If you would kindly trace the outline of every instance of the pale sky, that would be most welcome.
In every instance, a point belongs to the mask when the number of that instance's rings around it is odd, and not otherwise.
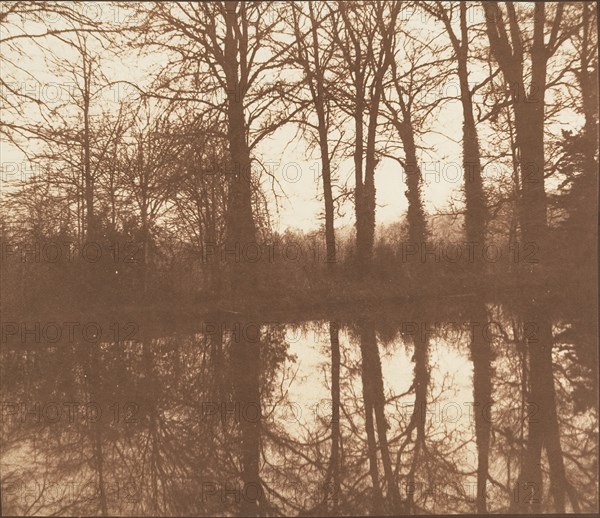
[[[296,128],[288,124],[259,144],[256,157],[269,167],[282,188],[276,187],[281,203],[277,214],[273,196],[270,208],[275,229],[281,231],[291,227],[307,231],[316,229],[322,224],[318,217],[323,210],[322,189],[318,176],[320,157],[317,149],[309,152],[305,141],[295,137]],[[430,148],[432,152],[420,156],[423,176],[423,197],[426,209],[430,213],[446,208],[451,199],[459,198],[463,183],[460,140],[462,129],[462,114],[460,101],[446,102],[430,124],[435,133],[429,133],[418,143]],[[28,51],[17,61],[20,67],[32,74],[28,78],[21,72],[16,76],[20,89],[51,104],[66,101],[69,80],[59,71],[50,71],[43,58],[43,53],[37,46],[24,44]],[[400,164],[390,159],[383,159],[379,164],[375,175],[377,208],[376,219],[377,225],[398,222],[406,212],[407,201],[404,193],[406,189]],[[127,80],[144,86],[161,64],[161,55],[154,54],[139,59],[132,51],[128,51],[119,59],[103,51],[101,69],[109,81]],[[33,170],[18,149],[3,141],[0,148],[2,155],[2,190],[10,188],[11,178],[19,178]],[[97,11],[97,17],[111,21],[117,18],[126,23],[128,13],[120,8],[103,3],[84,6],[88,13]],[[350,158],[332,163],[337,186],[345,184],[351,189],[353,184],[353,160]],[[119,95],[129,95],[132,89],[123,84],[119,89],[106,87],[100,94],[95,108],[99,110],[111,105]],[[336,227],[354,225],[354,214],[351,201],[347,200],[341,211],[343,216],[336,219]],[[73,50],[58,42],[48,40],[47,48],[63,57],[76,56]],[[408,22],[424,29],[432,20],[423,20],[411,10],[404,10],[403,15]],[[452,75],[442,87],[443,95],[458,95],[458,83]],[[502,173],[510,174],[502,164],[493,164],[488,170],[490,180]],[[43,32],[44,28],[32,25],[27,31]],[[482,14],[477,10],[471,10],[470,18],[475,19]],[[486,146],[485,135],[482,131],[480,138],[482,147]],[[476,80],[477,71],[471,67],[471,79]],[[271,187],[267,177],[263,183],[267,191]],[[36,118],[36,109],[30,109],[31,119]],[[571,118],[571,127],[578,124]]]

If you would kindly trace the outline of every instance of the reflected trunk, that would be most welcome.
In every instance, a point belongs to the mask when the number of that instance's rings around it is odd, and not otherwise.
[[[142,338],[142,357],[144,372],[144,396],[147,400],[148,422],[149,455],[150,500],[150,511],[154,514],[159,514],[162,510],[159,505],[159,472],[163,472],[161,454],[159,444],[159,421],[158,408],[159,400],[158,387],[159,381],[156,376],[154,362],[154,352],[151,348],[152,343]]]
[[[98,345],[95,343],[88,346],[88,360],[85,364],[84,370],[86,379],[88,380],[88,387],[90,403],[100,408],[100,414],[95,419],[90,419],[90,425],[92,429],[93,457],[94,469],[97,473],[100,508],[102,516],[108,516],[108,508],[106,494],[103,441],[103,421],[101,417],[101,412],[104,407],[101,395],[101,384],[99,375],[100,363]]]
[[[414,498],[416,485],[415,482],[417,471],[423,455],[426,449],[426,441],[425,432],[427,413],[427,401],[430,378],[429,353],[429,339],[419,330],[413,339],[414,347],[414,353],[413,357],[414,365],[414,374],[413,387],[415,395],[414,411],[406,431],[407,441],[411,439],[413,431],[416,431],[412,461],[407,477],[407,496],[406,511],[412,514],[418,511],[415,506]]]
[[[361,322],[360,327],[360,339],[362,362],[363,391],[365,402],[365,410],[369,448],[369,459],[371,466],[371,474],[372,478],[378,477],[377,468],[377,449],[380,451],[384,472],[389,510],[393,512],[398,510],[400,503],[400,497],[392,466],[387,436],[388,425],[385,414],[385,397],[381,364],[374,325],[370,322]],[[374,485],[374,496],[381,498],[381,492],[377,478],[377,486]],[[374,429],[376,425],[378,444],[377,448]]]
[[[241,503],[240,516],[258,516],[264,514],[263,503],[263,493],[260,476],[261,415],[260,388],[261,367],[260,354],[260,329],[256,323],[244,323],[236,322],[234,326],[239,326],[239,330],[234,329],[231,347],[231,358],[233,371],[235,402],[239,409],[241,441],[241,477],[243,486],[240,495]]]
[[[560,432],[557,411],[556,392],[554,382],[552,352],[554,339],[552,332],[552,327],[540,302],[532,300],[526,324],[535,329],[526,337],[529,362],[528,432],[524,460],[515,490],[515,508],[521,512],[541,512],[543,503],[543,485],[541,468],[542,448],[546,450],[548,459],[550,479],[550,490],[556,512],[565,512],[566,496],[569,486],[566,478],[564,462],[560,439]],[[578,508],[577,498],[573,496],[570,501],[574,509]]]
[[[488,321],[486,307],[480,300],[473,300],[471,304],[471,313],[474,325],[471,332],[470,347],[471,359],[473,363],[473,388],[475,431],[477,450],[477,484],[476,509],[479,514],[487,513],[487,481],[489,473],[490,438],[492,419],[492,357],[491,344],[484,330]]]
[[[339,505],[341,480],[340,479],[340,443],[341,439],[340,432],[340,367],[341,359],[340,354],[339,331],[339,324],[333,321],[329,323],[329,328],[331,348],[331,387],[332,409],[331,434],[332,441],[331,446],[330,468],[332,481],[332,514],[337,514]]]

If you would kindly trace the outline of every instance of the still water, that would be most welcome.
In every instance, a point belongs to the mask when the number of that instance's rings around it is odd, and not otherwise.
[[[57,322],[61,335],[44,323],[24,336],[20,327],[4,327],[2,350],[2,498],[4,514],[49,515],[336,515],[505,512],[594,511],[598,509],[597,463],[598,455],[597,383],[595,316],[543,310],[527,311],[527,305],[460,300],[434,307],[423,304],[337,315],[333,318],[271,321],[228,315],[171,327],[148,321],[98,323],[97,333]]]

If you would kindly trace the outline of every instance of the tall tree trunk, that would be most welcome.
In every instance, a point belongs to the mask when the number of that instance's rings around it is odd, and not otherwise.
[[[336,246],[334,224],[334,207],[331,177],[331,157],[329,147],[328,136],[327,108],[324,96],[327,86],[325,82],[325,71],[319,57],[320,55],[318,32],[318,23],[315,17],[312,4],[309,3],[311,22],[313,65],[315,70],[306,70],[306,73],[312,75],[314,79],[310,84],[313,103],[317,114],[319,143],[321,158],[325,215],[326,260],[328,268],[332,270],[335,266],[336,260]]]
[[[330,270],[334,269],[337,260],[336,253],[336,244],[334,224],[334,206],[332,190],[331,173],[331,164],[327,139],[327,133],[324,110],[320,108],[318,109],[319,127],[319,135],[321,156],[323,187],[325,210],[325,230],[326,252],[326,258],[327,266]]]
[[[524,81],[523,49],[516,11],[512,2],[507,2],[508,19],[512,42],[511,46],[497,2],[485,2],[486,26],[491,48],[502,70],[505,80],[511,87],[511,97],[515,118],[516,141],[520,156],[519,162],[521,177],[521,229],[525,242],[537,243],[541,254],[538,265],[542,267],[547,241],[547,204],[544,186],[544,96],[546,88],[546,65],[560,24],[563,6],[558,4],[548,47],[544,40],[545,20],[545,3],[534,3],[533,36],[531,47],[531,81],[528,93]],[[552,355],[553,341],[551,323],[545,313],[540,310],[540,296],[531,295],[528,307],[524,312],[526,321],[534,323],[539,331],[538,340],[529,343],[530,391],[531,402],[538,411],[536,417],[529,420],[525,458],[515,491],[519,497],[514,506],[519,510],[537,512],[541,511],[543,490],[542,486],[541,457],[542,446],[546,447],[549,457],[551,485],[556,512],[564,512],[566,479],[556,412],[555,391],[552,370]],[[535,502],[529,498],[533,494]],[[537,274],[533,279],[538,280]]]
[[[87,52],[84,48],[82,51],[83,63],[83,87],[82,91],[83,97],[83,143],[82,143],[84,178],[84,191],[86,210],[86,242],[93,242],[96,238],[96,234],[94,210],[94,184],[91,163],[91,139],[90,116],[91,90],[91,63],[88,62]]]
[[[365,163],[364,182],[362,190],[362,227],[361,241],[359,244],[361,251],[361,262],[366,274],[370,269],[373,258],[373,253],[375,226],[375,202],[376,196],[374,178],[376,165],[377,163],[375,153],[375,140],[377,136],[377,121],[379,113],[379,107],[381,91],[380,87],[376,86],[369,108],[369,121],[367,131],[367,141],[365,151]]]
[[[486,224],[488,216],[482,178],[480,151],[473,110],[473,104],[468,82],[468,30],[466,13],[467,9],[465,1],[460,1],[461,42],[455,49],[457,56],[462,108],[463,114],[463,163],[466,212],[465,217],[465,228],[467,241],[480,247],[484,245]],[[481,273],[481,262],[476,259],[475,264],[476,273]]]
[[[527,242],[537,243],[543,252],[547,232],[546,197],[544,186],[544,96],[546,88],[546,62],[548,57],[544,39],[545,9],[544,3],[535,3],[534,8],[534,31],[531,49],[531,82],[528,93],[525,83],[523,61],[523,50],[516,12],[513,3],[507,2],[508,15],[514,50],[510,45],[502,17],[497,2],[485,2],[486,25],[491,49],[499,64],[505,79],[511,89],[511,100],[515,117],[516,142],[520,153],[521,193],[521,226],[523,238]]]
[[[423,205],[421,187],[421,172],[417,157],[417,151],[414,136],[414,131],[409,113],[404,112],[404,121],[398,125],[399,132],[401,139],[405,155],[405,169],[407,190],[405,192],[408,202],[408,207],[407,216],[409,228],[409,242],[419,247],[423,246],[427,235],[427,227]]]
[[[94,210],[94,180],[91,162],[91,132],[90,121],[92,72],[86,48],[82,47],[80,51],[83,61],[82,67],[83,85],[81,91],[83,98],[83,131],[82,140],[83,178],[84,182],[83,191],[85,209],[84,244],[95,244],[97,237],[97,228]],[[84,290],[83,295],[86,305],[90,305],[97,299],[98,269],[96,264],[86,262],[83,275],[84,281]]]
[[[461,38],[459,43],[448,23],[447,25],[457,58],[457,70],[460,86],[463,117],[463,139],[462,143],[465,199],[466,210],[465,217],[465,231],[467,242],[473,243],[477,249],[485,245],[485,229],[488,215],[481,173],[481,158],[476,126],[473,111],[473,105],[468,80],[468,59],[469,41],[467,21],[467,7],[465,1],[460,1],[460,22]],[[469,305],[472,321],[477,325],[472,330],[470,349],[473,366],[473,382],[475,431],[477,450],[477,484],[476,509],[479,514],[487,514],[487,481],[489,474],[489,457],[491,426],[490,412],[492,403],[492,359],[491,344],[485,338],[481,330],[488,320],[485,305],[482,300],[475,300]],[[473,266],[475,278],[482,273],[481,255],[477,254]]]
[[[355,185],[354,196],[355,216],[357,264],[362,268],[366,263],[365,237],[365,210],[363,176],[363,162],[364,144],[363,140],[364,116],[364,102],[363,77],[360,71],[360,63],[358,63],[356,72],[357,76],[356,83],[357,90],[356,95],[356,104],[354,117],[355,121],[355,146],[354,153]]]
[[[224,48],[227,91],[227,129],[231,164],[230,171],[228,211],[227,212],[226,236],[227,257],[232,261],[231,280],[234,290],[234,303],[238,298],[235,294],[240,293],[247,295],[251,293],[257,277],[248,273],[250,264],[244,264],[243,258],[247,245],[256,242],[256,229],[252,207],[251,159],[247,136],[247,124],[244,111],[244,98],[247,87],[244,77],[240,77],[238,51],[241,55],[240,60],[246,60],[244,51],[247,47],[247,42],[238,40],[247,36],[245,32],[240,30],[238,16],[238,2],[230,1],[224,3],[226,11],[225,17],[226,31]],[[246,8],[242,4],[241,9]]]

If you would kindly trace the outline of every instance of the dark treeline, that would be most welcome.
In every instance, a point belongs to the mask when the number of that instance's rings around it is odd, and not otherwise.
[[[222,303],[231,307],[251,293],[259,300],[282,299],[300,307],[322,300],[354,300],[380,294],[384,285],[388,296],[444,291],[451,293],[528,284],[552,284],[563,290],[594,274],[596,211],[598,113],[596,11],[588,2],[547,4],[351,2],[311,3],[214,2],[203,4],[123,4],[93,16],[79,4],[12,2],[2,9],[3,43],[2,134],[7,143],[26,152],[27,166],[4,161],[4,178],[26,177],[3,190],[1,206],[3,305],[22,310],[70,303]],[[293,126],[320,164],[315,194],[323,203],[321,230],[275,232],[273,222],[285,184],[270,171],[262,146],[285,126]],[[444,132],[442,110],[451,103],[462,118],[462,135],[445,136],[460,143],[462,198],[441,213],[427,214],[423,195],[425,135]],[[409,210],[398,223],[381,225],[376,222],[375,174],[383,160],[396,165],[398,183],[404,183]],[[21,70],[19,58],[31,48],[41,53],[62,82],[58,103],[27,92]],[[149,66],[144,82],[113,81],[106,76],[107,62],[141,62],[154,56],[161,66]],[[339,212],[352,205],[355,223],[351,231],[335,223]],[[346,182],[337,169],[343,160],[352,160],[353,174]],[[126,86],[130,95],[116,95],[111,104],[103,101],[103,91],[123,92]],[[484,172],[490,164],[505,168],[492,178]]]

